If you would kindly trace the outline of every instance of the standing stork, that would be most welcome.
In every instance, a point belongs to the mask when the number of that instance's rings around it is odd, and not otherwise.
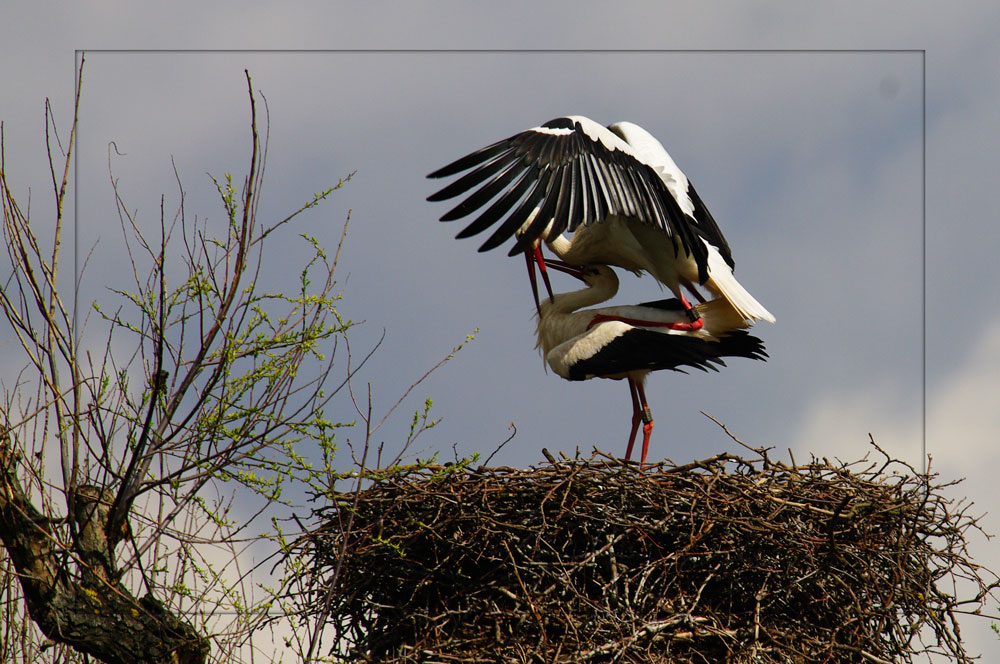
[[[684,372],[681,366],[717,370],[716,365],[726,366],[723,357],[742,357],[764,360],[767,356],[762,341],[742,329],[747,323],[720,299],[694,306],[703,324],[695,329],[675,327],[688,315],[680,300],[672,299],[630,306],[618,306],[579,310],[608,300],[617,293],[619,282],[613,270],[605,265],[581,268],[556,261],[548,261],[551,267],[573,275],[585,282],[588,288],[559,295],[540,303],[537,331],[538,343],[546,361],[556,374],[568,380],[584,380],[596,377],[627,380],[631,397],[633,413],[626,455],[630,459],[639,424],[643,423],[643,443],[640,463],[645,464],[653,425],[653,421],[644,390],[645,377],[652,371],[668,369]]]
[[[648,272],[676,295],[689,319],[676,322],[673,328],[686,331],[701,326],[697,311],[682,293],[682,285],[702,303],[706,300],[694,287],[698,283],[726,301],[746,322],[776,320],[733,276],[734,263],[728,242],[692,185],[657,139],[633,123],[621,122],[605,127],[581,115],[558,118],[477,150],[428,175],[433,179],[470,171],[427,199],[440,202],[476,190],[440,218],[443,222],[462,218],[494,201],[456,237],[474,236],[505,218],[478,250],[491,250],[512,237],[517,237],[509,256],[524,251],[535,301],[539,308],[535,270],[537,264],[551,298],[552,292],[539,245],[544,240],[563,261],[577,265],[613,264],[636,273]],[[563,231],[574,231],[572,241],[562,236]]]

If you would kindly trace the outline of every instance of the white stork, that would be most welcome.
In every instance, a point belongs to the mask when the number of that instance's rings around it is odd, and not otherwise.
[[[558,295],[541,303],[537,328],[538,344],[548,365],[560,376],[569,380],[584,380],[595,377],[628,380],[633,412],[626,457],[630,458],[640,421],[644,432],[640,464],[645,464],[653,425],[653,421],[644,390],[645,377],[653,370],[670,369],[683,372],[682,366],[718,370],[716,365],[726,366],[723,357],[744,357],[763,360],[767,357],[762,341],[742,330],[746,323],[725,301],[718,299],[695,305],[703,325],[695,329],[678,329],[675,324],[686,319],[687,313],[679,300],[671,299],[630,306],[618,306],[579,310],[607,300],[616,294],[619,282],[613,270],[605,265],[579,268],[557,261],[548,261],[551,267],[578,277],[587,284],[587,288]]]
[[[562,260],[577,265],[617,265],[635,273],[648,272],[675,294],[688,314],[689,322],[678,321],[676,329],[698,328],[697,312],[683,295],[682,285],[704,303],[705,299],[693,286],[698,283],[726,301],[745,321],[776,320],[733,276],[734,259],[722,232],[689,181],[656,138],[634,123],[621,122],[605,127],[581,115],[558,118],[482,148],[428,175],[434,179],[472,170],[428,198],[431,202],[445,200],[476,190],[441,218],[442,222],[462,218],[494,201],[456,237],[463,238],[478,234],[505,218],[479,250],[491,250],[515,235],[517,240],[509,255],[524,251],[537,307],[538,299],[534,267],[537,262],[551,298],[552,293],[539,246],[543,239]],[[562,236],[563,231],[574,231],[572,241]]]

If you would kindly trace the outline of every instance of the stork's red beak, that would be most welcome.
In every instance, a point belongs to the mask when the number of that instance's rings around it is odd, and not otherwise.
[[[541,275],[549,297],[552,300],[553,294],[548,274],[546,263],[542,255],[540,242],[536,241],[533,246],[525,249],[525,259],[534,300],[536,305],[536,310],[540,311],[540,303],[538,291],[536,272],[536,266]]]

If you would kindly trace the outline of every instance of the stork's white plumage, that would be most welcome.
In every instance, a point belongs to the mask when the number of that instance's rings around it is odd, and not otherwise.
[[[470,171],[427,199],[435,202],[473,192],[441,218],[442,222],[462,218],[490,203],[457,237],[473,236],[499,223],[479,251],[493,249],[512,237],[518,238],[509,255],[525,251],[537,306],[534,266],[537,262],[546,277],[539,247],[543,239],[564,261],[578,265],[613,264],[637,273],[648,272],[678,296],[694,322],[697,314],[683,295],[682,285],[704,301],[694,286],[700,284],[725,301],[746,321],[763,320],[774,322],[774,317],[737,282],[732,272],[734,263],[727,241],[690,182],[656,138],[634,123],[621,122],[605,127],[581,115],[558,118],[478,150],[434,172],[427,177],[444,177]],[[565,231],[574,231],[572,241],[560,235]],[[678,322],[677,329],[690,329],[690,323]]]
[[[744,357],[762,360],[767,357],[762,341],[742,330],[746,323],[725,301],[718,299],[695,306],[703,324],[697,329],[676,329],[675,324],[686,319],[687,314],[680,301],[673,299],[630,306],[620,306],[579,310],[609,300],[618,290],[618,278],[608,266],[577,268],[550,260],[550,266],[578,277],[588,285],[586,289],[560,294],[541,303],[537,328],[538,344],[546,361],[555,373],[568,380],[584,380],[596,377],[628,380],[633,409],[632,423],[625,458],[630,458],[640,421],[644,424],[641,463],[645,463],[653,422],[644,391],[644,380],[651,371],[666,369],[681,371],[684,366],[705,370],[717,370],[717,365],[725,366],[724,357]]]

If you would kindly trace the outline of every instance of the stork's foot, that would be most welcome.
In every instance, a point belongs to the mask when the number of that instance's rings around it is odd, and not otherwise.
[[[695,331],[701,329],[704,325],[703,319],[700,317],[689,323],[674,323],[670,325],[670,329],[682,331]]]
[[[699,312],[695,309],[685,297],[681,294],[680,300],[684,308],[686,314],[690,322],[686,323],[674,323],[669,326],[671,330],[686,331],[695,331],[701,329],[704,324]]]

